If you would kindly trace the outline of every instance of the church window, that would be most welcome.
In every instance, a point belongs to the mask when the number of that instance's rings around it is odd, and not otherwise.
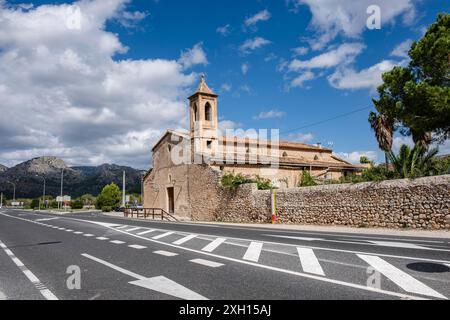
[[[315,161],[318,161],[319,159],[320,158],[316,155],[314,158]]]
[[[209,140],[207,142],[207,148],[210,149],[212,148],[212,142],[213,141]]]
[[[197,104],[194,104],[194,121],[198,121],[199,120],[198,113],[198,109]]]
[[[288,156],[287,152],[284,152],[283,155],[283,157],[287,157]]]
[[[207,102],[205,106],[205,120],[208,121],[212,121],[212,110],[211,106],[209,102]]]

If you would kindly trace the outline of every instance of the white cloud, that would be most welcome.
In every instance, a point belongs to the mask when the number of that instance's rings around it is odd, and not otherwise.
[[[394,49],[391,53],[390,55],[396,57],[404,58],[407,59],[409,58],[408,53],[411,48],[413,42],[411,39],[407,39],[401,43],[396,47]]]
[[[337,156],[345,160],[354,164],[359,164],[360,162],[360,158],[363,156],[367,157],[370,161],[372,161],[376,162],[378,158],[377,152],[373,151],[352,151],[354,152],[347,153],[343,152],[339,153],[336,153]]]
[[[298,48],[294,48],[290,50],[293,51],[294,55],[297,56],[301,56],[307,54],[309,52],[309,48],[307,47],[296,47]]]
[[[261,37],[254,37],[256,38],[246,40],[240,47],[240,51],[245,54],[247,54],[251,52],[252,51],[267,45],[271,44],[271,41],[268,40]]]
[[[357,56],[365,49],[365,45],[358,43],[344,43],[337,48],[316,56],[308,60],[303,60],[295,59],[289,64],[288,69],[291,71],[298,71],[302,69],[329,68],[334,67],[341,65],[345,65],[353,62],[356,56]]]
[[[274,110],[265,111],[258,114],[257,116],[253,117],[253,119],[257,120],[270,119],[277,118],[281,118],[285,116],[286,114],[285,112],[277,110],[278,109],[272,109]]]
[[[271,16],[270,12],[266,9],[267,10],[263,10],[250,17],[245,20],[245,26],[250,27],[255,26],[258,22],[270,20]]]
[[[314,140],[314,135],[311,133],[292,133],[294,134],[289,134],[288,138],[290,142],[291,141],[305,143],[309,143]]]
[[[312,48],[316,50],[321,49],[338,35],[342,35],[346,37],[357,38],[366,30],[367,20],[369,16],[366,12],[369,6],[375,4],[380,7],[382,16],[382,28],[394,22],[396,17],[403,16],[405,22],[410,22],[413,20],[415,9],[413,4],[414,0],[379,0],[375,1],[371,0],[360,0],[356,1],[340,0],[291,0],[290,2],[297,6],[304,5],[308,6],[312,14],[311,28],[315,30],[318,34],[314,39],[310,39],[310,44]]]
[[[338,89],[374,89],[382,84],[382,74],[392,69],[396,64],[395,62],[388,60],[383,60],[383,61],[363,70],[356,71],[352,68],[340,68],[327,78],[331,86]]]
[[[195,65],[204,65],[204,66],[208,65],[208,62],[206,54],[203,48],[203,43],[197,43],[193,48],[186,51],[182,53],[178,62],[186,68],[189,68]]]
[[[222,35],[223,36],[228,36],[230,33],[230,24],[227,24],[227,25],[220,27],[219,26],[216,30],[216,32]]]
[[[310,71],[305,71],[305,72],[298,76],[292,80],[291,81],[290,86],[291,88],[300,87],[300,88],[303,87],[304,83],[307,81],[313,80],[315,77],[314,73]]]
[[[220,91],[223,93],[224,92],[230,92],[232,88],[232,85],[228,83],[223,83],[225,84],[222,84]]]
[[[151,158],[151,147],[167,127],[185,127],[187,120],[187,110],[185,99],[196,79],[196,75],[185,71],[186,64],[206,63],[206,57],[199,54],[201,46],[194,47],[194,51],[178,61],[160,59],[120,60],[120,55],[128,49],[121,43],[118,35],[105,30],[106,22],[123,13],[125,0],[95,0],[69,4],[39,6],[25,11],[20,8],[7,6],[0,0],[0,96],[0,161],[12,165],[35,156],[52,155],[62,157],[70,164],[99,164],[103,162],[112,162],[148,168]],[[67,14],[76,6],[80,7],[81,17],[80,29],[67,28]]]
[[[241,66],[241,71],[243,75],[246,75],[248,72],[250,67],[248,63],[243,63]]]

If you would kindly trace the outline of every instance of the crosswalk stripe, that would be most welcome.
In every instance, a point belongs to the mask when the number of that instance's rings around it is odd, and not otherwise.
[[[300,260],[301,265],[304,272],[318,275],[325,276],[325,274],[319,262],[312,249],[308,248],[303,248],[297,247],[297,249]]]
[[[134,228],[126,230],[126,232],[130,232],[135,231],[141,229],[141,227],[138,227]]]
[[[224,242],[227,240],[224,238],[218,238],[203,248],[202,251],[211,252],[212,252]]]
[[[257,242],[251,242],[251,243],[246,252],[243,258],[245,260],[256,262],[258,262],[263,245],[263,243]]]
[[[153,230],[149,230],[142,232],[138,233],[138,235],[143,235],[156,231],[152,229]]]
[[[376,270],[382,274],[397,285],[403,289],[408,292],[424,295],[445,299],[446,297],[437,292],[396,267],[390,264],[379,257],[378,256],[374,256],[358,254],[357,256],[366,262]]]
[[[181,245],[195,238],[196,237],[198,236],[196,235],[189,235],[185,237],[174,242],[172,243],[176,245]]]
[[[153,239],[157,240],[168,236],[174,233],[175,232],[168,232],[161,234],[152,238]]]

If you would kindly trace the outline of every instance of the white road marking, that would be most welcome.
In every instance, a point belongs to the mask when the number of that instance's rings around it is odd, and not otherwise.
[[[105,261],[87,254],[82,254],[82,256],[97,262],[122,273],[139,280],[135,281],[129,282],[130,284],[138,286],[162,293],[178,298],[186,300],[208,300],[207,298],[165,277],[161,276],[149,278],[140,275]]]
[[[319,238],[302,237],[292,236],[287,236],[275,235],[271,235],[267,234],[266,236],[274,237],[278,238],[282,238],[298,240],[307,241],[325,241],[325,239]]]
[[[176,253],[160,250],[158,251],[154,251],[153,253],[160,255],[161,255],[169,257],[173,257],[179,255]]]
[[[363,255],[358,254],[358,257],[362,259],[379,272],[385,276],[397,285],[406,291],[409,292],[422,295],[430,296],[443,299],[448,299],[433,289],[427,286],[401,270],[390,264],[385,261],[377,256]]]
[[[141,229],[141,227],[137,227],[130,229],[124,231],[129,232],[135,231]]]
[[[172,243],[176,245],[181,245],[197,237],[197,235],[189,235],[185,237],[174,242]]]
[[[119,226],[115,228],[117,229],[122,229],[130,227],[125,225],[123,226]]]
[[[166,237],[175,233],[176,232],[167,232],[165,233],[164,233],[160,235],[154,237],[152,238],[156,240],[159,239]]]
[[[416,249],[427,249],[426,247],[420,246],[410,243],[393,242],[383,241],[368,241],[377,245],[391,247],[405,248]]]
[[[64,231],[69,232],[73,232],[75,230],[67,229]]]
[[[98,237],[95,239],[103,241],[108,240],[109,240],[109,238],[103,237]]]
[[[113,240],[111,241],[110,242],[110,243],[117,244],[123,244],[126,242],[117,240]]]
[[[312,249],[308,248],[304,248],[298,247],[297,249],[301,264],[302,268],[304,272],[318,275],[325,276],[325,274],[319,262]]]
[[[58,228],[58,230],[59,230],[63,231],[67,229],[63,228]]]
[[[75,231],[74,234],[83,234],[83,232],[77,231]]]
[[[91,234],[83,234],[84,237],[92,237],[95,235]]]
[[[142,232],[138,233],[138,235],[144,235],[155,231],[157,230],[152,229],[150,230],[149,230]]]
[[[202,251],[208,252],[212,252],[224,242],[227,240],[224,238],[218,238],[203,248]]]
[[[38,222],[46,221],[55,220],[60,219],[58,218],[42,218],[44,219],[40,219],[34,220]]]
[[[219,263],[203,259],[194,259],[189,261],[191,262],[202,265],[214,268],[218,268],[219,267],[224,266],[224,264]]]
[[[245,260],[251,261],[258,262],[261,252],[261,251],[263,247],[263,243],[259,242],[251,242],[243,258]]]
[[[146,249],[147,247],[140,245],[129,245],[128,247],[140,250],[142,249]]]
[[[39,291],[44,298],[48,300],[58,300],[58,298],[48,289],[42,283],[30,270],[26,268],[24,264],[12,253],[2,241],[0,241],[0,246],[8,255],[16,265],[33,284]]]

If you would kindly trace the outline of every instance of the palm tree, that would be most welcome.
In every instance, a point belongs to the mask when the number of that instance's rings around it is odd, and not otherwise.
[[[391,151],[388,154],[389,157],[393,165],[394,170],[400,178],[415,178],[421,176],[427,176],[431,175],[435,172],[434,159],[438,152],[438,148],[431,150],[428,153],[420,142],[418,142],[413,149],[406,145],[402,145],[398,155]]]
[[[432,133],[430,132],[425,132],[422,130],[417,130],[411,129],[411,133],[412,137],[413,140],[416,145],[419,144],[426,150],[427,150],[432,141]]]
[[[382,114],[378,115],[372,111],[369,116],[369,121],[371,126],[375,133],[375,135],[379,145],[379,148],[385,152],[386,167],[388,170],[388,157],[387,153],[391,151],[393,143],[394,121],[387,116]]]

